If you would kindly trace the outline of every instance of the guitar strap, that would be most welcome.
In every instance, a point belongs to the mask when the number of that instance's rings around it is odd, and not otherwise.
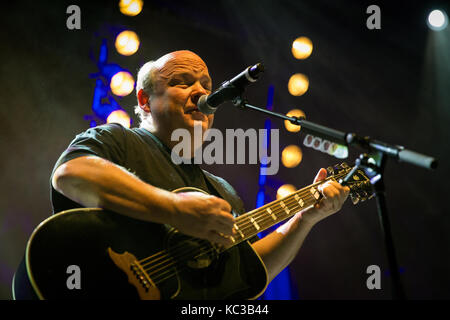
[[[229,183],[228,183],[223,179],[213,175],[206,170],[202,170],[203,173],[210,192],[224,199],[231,205],[232,209],[233,216],[236,217],[239,215],[244,213],[245,211],[242,200],[239,197]]]

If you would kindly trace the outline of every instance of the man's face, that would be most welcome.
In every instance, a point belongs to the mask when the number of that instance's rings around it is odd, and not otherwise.
[[[193,138],[194,133],[194,121],[201,123],[203,132],[212,127],[214,115],[206,115],[197,110],[197,102],[201,95],[210,94],[212,83],[206,65],[200,57],[189,51],[177,51],[161,58],[157,61],[159,72],[156,73],[154,83],[154,94],[150,96],[149,104],[155,130],[155,133],[167,143],[169,142],[173,130],[180,128],[186,128],[190,133]]]

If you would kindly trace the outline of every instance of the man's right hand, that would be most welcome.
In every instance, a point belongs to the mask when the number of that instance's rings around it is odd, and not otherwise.
[[[229,203],[222,199],[217,197],[199,192],[186,192],[184,193],[174,193],[174,201],[175,209],[170,218],[170,225],[174,227],[182,233],[195,237],[208,240],[214,243],[226,246],[230,246],[232,242],[229,236],[233,236],[235,219],[231,213],[231,207]]]

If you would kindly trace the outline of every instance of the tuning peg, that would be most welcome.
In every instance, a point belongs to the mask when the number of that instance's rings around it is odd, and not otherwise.
[[[372,194],[373,194],[373,187],[371,183],[369,182],[371,181],[364,181],[362,184],[361,188],[367,192],[367,193]]]
[[[356,196],[351,195],[351,197],[350,197],[353,204],[354,205],[356,205],[359,201],[360,200],[359,197],[354,197]]]
[[[334,169],[332,168],[334,167],[327,167],[327,174],[330,175],[334,175],[335,173]]]
[[[342,168],[347,169],[345,168],[350,168],[350,167],[346,162],[342,162],[341,165]]]
[[[366,201],[368,197],[368,196],[367,192],[363,191],[361,193],[360,199],[361,198],[360,200],[362,201]]]
[[[338,164],[337,164],[333,166],[333,169],[335,173],[340,173],[342,170],[341,166]]]

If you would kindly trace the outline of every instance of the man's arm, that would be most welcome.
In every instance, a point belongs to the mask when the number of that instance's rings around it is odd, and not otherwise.
[[[323,196],[322,200],[316,206],[304,210],[298,213],[275,231],[251,245],[260,256],[266,266],[268,273],[269,281],[271,281],[286,267],[290,264],[297,254],[301,247],[307,235],[315,224],[330,215],[340,210],[349,193],[349,188],[341,186],[338,182],[329,181],[318,187]],[[321,169],[315,178],[314,183],[325,179],[327,174],[326,169]]]
[[[52,185],[56,190],[72,200],[77,202],[86,207],[101,207],[136,219],[163,224],[170,224],[181,232],[189,235],[225,245],[230,245],[230,240],[218,234],[232,235],[234,219],[230,213],[231,207],[224,199],[200,193],[182,193],[176,194],[153,186],[144,182],[125,169],[105,159],[94,156],[83,156],[68,161],[57,168],[52,178]]]

